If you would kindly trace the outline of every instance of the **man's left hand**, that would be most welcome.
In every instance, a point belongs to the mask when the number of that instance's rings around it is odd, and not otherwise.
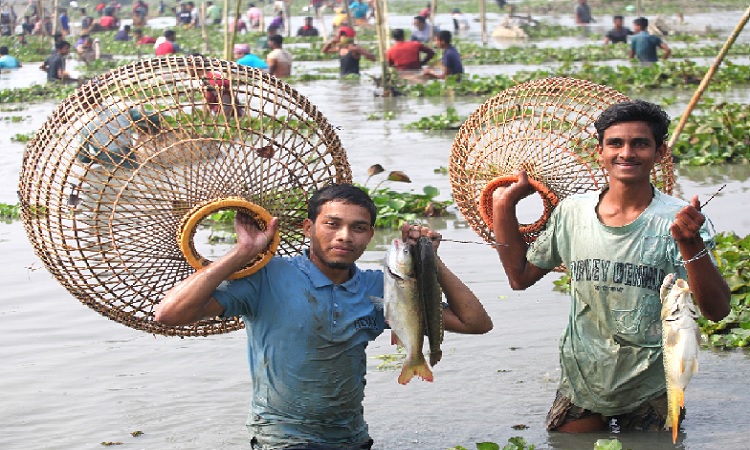
[[[689,204],[681,209],[677,214],[674,221],[670,227],[670,231],[673,238],[677,241],[690,241],[700,239],[699,233],[701,228],[705,221],[705,217],[700,211],[700,203],[697,196],[694,196]]]

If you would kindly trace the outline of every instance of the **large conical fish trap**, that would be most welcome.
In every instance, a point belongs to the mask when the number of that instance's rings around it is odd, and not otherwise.
[[[615,103],[630,100],[626,96],[608,87],[573,78],[548,78],[524,83],[504,91],[489,99],[467,118],[454,139],[449,165],[450,178],[454,200],[473,230],[488,242],[494,242],[492,227],[492,194],[497,187],[506,186],[517,180],[515,174],[519,169],[527,172],[532,186],[540,195],[545,210],[534,223],[521,224],[520,230],[528,242],[533,241],[545,226],[554,207],[567,196],[600,188],[607,183],[607,172],[599,163],[596,148],[598,142],[594,123],[603,110]],[[671,153],[653,168],[652,178],[654,184],[670,194],[674,183]]]
[[[267,251],[234,277],[243,276],[260,268],[275,252],[282,255],[299,254],[306,242],[300,225],[306,216],[307,200],[315,190],[330,183],[351,182],[351,174],[344,150],[334,130],[313,104],[286,84],[261,71],[214,59],[173,56],[136,62],[89,81],[59,105],[27,147],[24,156],[19,191],[23,221],[32,246],[50,272],[81,302],[116,322],[152,333],[172,335],[207,335],[231,331],[243,327],[240,318],[204,320],[192,326],[168,327],[153,321],[154,308],[168,289],[211,261],[195,247],[196,232],[203,229],[202,219],[228,209],[249,213],[262,230],[273,215],[280,218],[280,230]]]

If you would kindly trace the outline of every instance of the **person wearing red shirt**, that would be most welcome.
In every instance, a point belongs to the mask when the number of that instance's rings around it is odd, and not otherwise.
[[[435,54],[434,50],[417,41],[404,41],[404,29],[393,29],[392,36],[395,42],[393,46],[386,51],[386,58],[389,65],[400,71],[419,70],[433,58]],[[420,56],[424,54],[424,59]]]

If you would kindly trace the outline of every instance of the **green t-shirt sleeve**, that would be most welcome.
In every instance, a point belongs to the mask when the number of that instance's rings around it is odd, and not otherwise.
[[[551,270],[563,263],[558,246],[558,225],[562,212],[558,206],[553,212],[548,222],[546,227],[536,240],[530,246],[527,252],[527,260],[532,264],[542,269],[546,269]]]

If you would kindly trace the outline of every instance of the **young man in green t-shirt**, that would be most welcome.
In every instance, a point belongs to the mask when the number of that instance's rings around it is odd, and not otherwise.
[[[656,430],[663,429],[667,407],[664,369],[662,356],[659,288],[666,274],[673,273],[688,280],[696,302],[705,317],[717,321],[729,314],[730,291],[707,250],[712,239],[696,195],[689,204],[660,192],[651,184],[650,177],[655,163],[665,156],[669,117],[659,106],[642,101],[615,104],[603,112],[596,122],[599,162],[608,172],[610,184],[599,191],[570,196],[562,201],[553,213],[543,233],[528,248],[519,232],[516,208],[519,201],[533,192],[525,172],[520,172],[518,182],[493,193],[493,221],[500,259],[513,289],[522,290],[534,284],[552,269],[563,263],[569,269],[571,280],[571,308],[567,327],[560,343],[561,376],[556,399],[547,417],[547,429],[568,432],[590,432],[612,426],[623,430]]]

